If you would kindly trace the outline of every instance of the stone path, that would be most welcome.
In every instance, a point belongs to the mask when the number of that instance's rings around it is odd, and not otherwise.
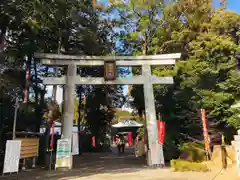
[[[211,172],[206,173],[186,172],[172,172],[170,168],[160,169],[150,169],[144,165],[144,159],[139,159],[135,158],[133,153],[131,149],[127,149],[126,154],[119,156],[115,154],[116,150],[114,148],[113,153],[88,153],[81,156],[74,156],[74,168],[69,171],[58,171],[60,170],[50,172],[42,169],[37,169],[30,171],[24,172],[20,172],[17,176],[5,177],[1,177],[0,180],[61,180],[126,180],[237,180],[236,173],[234,170],[235,168],[228,169],[228,170],[220,174],[220,168],[216,168]]]

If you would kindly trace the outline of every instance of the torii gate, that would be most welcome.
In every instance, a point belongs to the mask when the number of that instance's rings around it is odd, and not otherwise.
[[[154,95],[153,90],[153,84],[173,84],[173,77],[157,77],[151,74],[151,65],[175,65],[175,59],[180,58],[181,54],[180,53],[172,54],[153,55],[143,56],[84,56],[66,55],[54,54],[36,53],[35,56],[36,58],[40,58],[43,65],[52,66],[67,66],[67,75],[62,77],[47,77],[42,80],[45,85],[65,85],[64,98],[64,102],[66,105],[64,106],[63,123],[63,138],[72,139],[72,130],[74,115],[74,111],[75,85],[79,84],[100,85],[106,84],[111,85],[117,85],[140,84],[144,85],[144,93],[145,105],[146,121],[148,134],[149,152],[148,156],[149,158],[148,165],[153,166],[162,164],[161,157],[163,153],[162,146],[158,146],[158,132],[156,115]],[[103,78],[95,77],[80,77],[77,74],[77,66],[103,66],[106,62],[110,62],[115,61],[115,65],[120,67],[125,66],[142,66],[142,75],[137,76],[133,77],[121,78],[117,78],[111,81],[107,81]]]

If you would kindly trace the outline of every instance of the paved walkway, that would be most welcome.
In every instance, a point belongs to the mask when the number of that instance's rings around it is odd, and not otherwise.
[[[220,173],[220,168],[217,168],[211,172],[206,173],[186,172],[182,173],[178,172],[172,172],[170,168],[160,169],[150,169],[144,165],[144,160],[135,158],[133,153],[131,149],[127,149],[126,154],[118,156],[115,149],[113,149],[113,153],[87,153],[81,156],[74,156],[74,169],[67,171],[61,171],[59,170],[50,172],[42,169],[37,169],[30,171],[25,172],[21,172],[16,176],[5,177],[1,177],[0,180],[41,180],[121,180],[185,180],[237,180],[235,175],[234,168],[230,169],[223,173]]]

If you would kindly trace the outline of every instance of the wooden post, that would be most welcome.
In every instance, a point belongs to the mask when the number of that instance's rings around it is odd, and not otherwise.
[[[205,150],[206,156],[206,160],[211,160],[209,159],[210,153],[209,138],[208,134],[207,125],[206,113],[205,109],[201,109],[202,122],[203,126],[203,134],[204,140]]]
[[[225,169],[227,168],[227,153],[225,143],[225,138],[223,134],[222,135],[221,150],[222,164],[222,168]]]
[[[15,102],[14,118],[13,126],[13,130],[12,139],[14,140],[16,137],[16,128],[17,118],[17,114],[19,106],[18,97],[16,97]]]
[[[37,167],[36,166],[36,157],[33,157],[32,162],[33,162],[32,167],[33,168]]]
[[[25,158],[23,159],[22,170],[26,170],[26,159]]]
[[[30,74],[30,66],[28,61],[27,63],[27,68],[25,78],[26,82],[25,82],[24,97],[23,103],[28,103],[29,99],[29,87],[31,75]]]

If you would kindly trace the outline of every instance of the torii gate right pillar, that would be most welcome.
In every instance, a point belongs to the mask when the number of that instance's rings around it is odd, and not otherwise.
[[[76,65],[74,64],[70,64],[69,66],[68,64],[66,83],[64,89],[65,89],[64,92],[65,93],[64,98],[64,105],[63,120],[64,118],[63,125],[63,129],[62,138],[69,139],[71,140],[72,138],[72,131],[74,115],[74,108],[75,90],[75,86],[74,77],[76,77],[77,69]]]

